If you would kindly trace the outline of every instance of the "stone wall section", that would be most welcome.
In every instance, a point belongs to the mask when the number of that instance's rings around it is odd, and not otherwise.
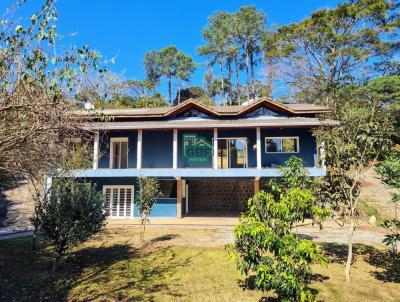
[[[252,197],[254,193],[254,187],[253,180],[191,180],[189,183],[189,212],[201,212],[233,213],[239,213],[244,210],[247,203],[248,198]]]

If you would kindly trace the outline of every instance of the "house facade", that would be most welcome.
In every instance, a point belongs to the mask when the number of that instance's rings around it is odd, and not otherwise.
[[[323,176],[326,172],[323,161],[323,148],[318,146],[312,134],[312,130],[323,125],[335,125],[336,121],[322,120],[317,116],[328,111],[326,107],[307,104],[282,104],[265,98],[247,105],[237,106],[206,106],[191,99],[172,107],[117,110],[104,110],[100,113],[93,111],[77,112],[86,119],[84,127],[94,133],[93,146],[93,165],[91,169],[75,171],[75,176],[95,182],[110,204],[110,218],[129,218],[138,217],[138,212],[135,206],[135,198],[138,189],[136,180],[140,176],[156,177],[159,181],[162,193],[157,202],[151,216],[156,217],[175,217],[180,218],[186,215],[211,215],[238,214],[244,207],[247,199],[259,190],[265,179],[279,176],[278,168],[292,155],[300,157],[311,176]],[[108,117],[107,121],[102,120],[101,115]]]

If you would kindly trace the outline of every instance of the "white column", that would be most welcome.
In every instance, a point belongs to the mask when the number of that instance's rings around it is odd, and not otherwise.
[[[95,132],[94,141],[93,158],[93,169],[98,169],[99,153],[99,132]]]
[[[214,128],[213,133],[213,167],[214,169],[218,169],[218,129],[216,128]]]
[[[138,130],[137,139],[137,163],[136,167],[137,169],[141,169],[142,167],[142,137],[143,135],[142,130]]]
[[[256,143],[257,161],[257,169],[261,169],[262,168],[261,155],[261,134],[260,127],[257,127],[256,130]]]
[[[175,129],[173,131],[173,169],[177,169],[178,161],[178,131],[179,130]]]

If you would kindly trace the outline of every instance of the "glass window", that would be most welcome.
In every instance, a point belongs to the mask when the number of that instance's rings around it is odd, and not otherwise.
[[[296,137],[287,137],[275,138],[277,137],[269,138],[267,137],[265,143],[266,141],[266,153],[297,153],[299,152],[298,147],[298,138]]]
[[[282,152],[282,142],[280,138],[267,138],[266,141],[266,151],[269,152]]]
[[[111,168],[116,169],[124,169],[128,168],[128,140],[126,139],[119,139],[115,141],[111,140],[111,146],[110,150],[111,154],[110,156],[111,162],[112,163]]]
[[[228,168],[247,168],[247,141],[244,139],[238,139],[222,138],[218,140],[218,167],[223,169]]]
[[[289,153],[296,153],[298,152],[297,147],[297,138],[282,138],[282,152]]]

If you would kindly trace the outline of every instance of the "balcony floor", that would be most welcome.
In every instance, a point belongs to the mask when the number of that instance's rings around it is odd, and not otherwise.
[[[176,169],[168,168],[145,168],[143,169],[99,169],[77,170],[73,172],[73,177],[87,177],[91,178],[96,177],[137,177],[141,176],[156,177],[171,177],[194,178],[242,178],[265,177],[279,177],[280,175],[278,168],[263,168],[259,169],[255,168],[245,168],[223,169],[199,168],[180,168]],[[326,176],[326,168],[321,168],[312,167],[307,169],[310,176]]]

